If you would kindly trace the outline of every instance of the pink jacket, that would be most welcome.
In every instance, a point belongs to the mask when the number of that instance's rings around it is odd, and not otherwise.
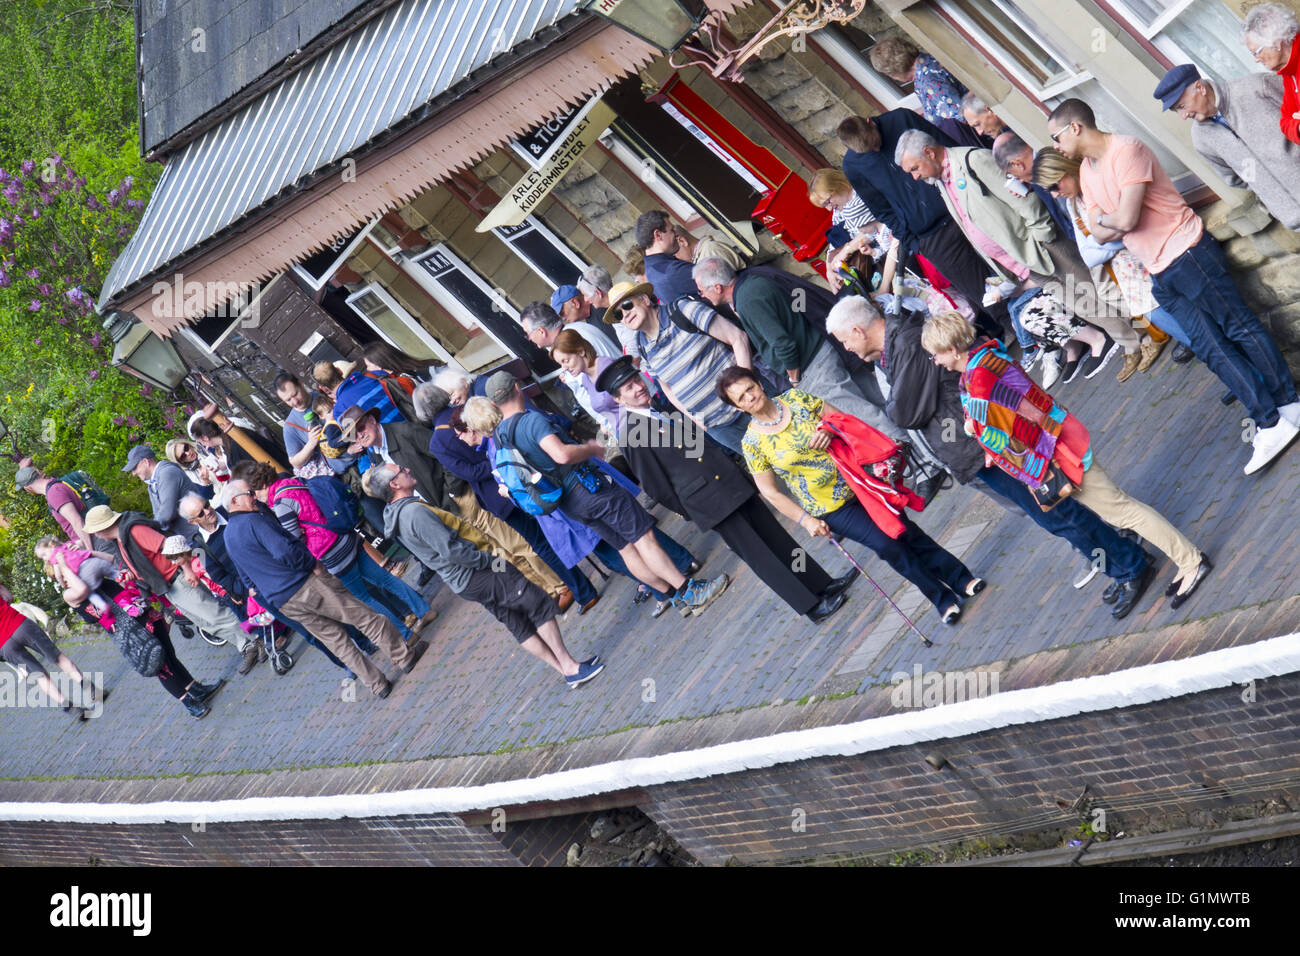
[[[326,520],[321,510],[300,478],[290,477],[277,480],[268,487],[267,502],[273,509],[277,501],[287,497],[298,504],[298,516],[304,532],[306,547],[313,556],[319,559],[330,550],[338,539],[338,535],[324,527]]]

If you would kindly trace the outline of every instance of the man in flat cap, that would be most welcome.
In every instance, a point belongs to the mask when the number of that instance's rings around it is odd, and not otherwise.
[[[1174,110],[1181,118],[1192,121],[1191,138],[1196,151],[1232,186],[1253,191],[1272,216],[1292,230],[1300,230],[1300,146],[1281,135],[1276,126],[1284,91],[1281,77],[1272,73],[1248,73],[1221,83],[1202,76],[1193,64],[1183,64],[1170,69],[1158,84],[1153,95],[1161,102],[1164,110]]]

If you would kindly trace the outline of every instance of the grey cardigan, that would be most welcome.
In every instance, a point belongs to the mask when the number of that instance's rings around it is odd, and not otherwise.
[[[1221,115],[1230,129],[1211,119],[1192,123],[1192,142],[1197,151],[1231,186],[1252,190],[1273,217],[1291,230],[1300,230],[1300,145],[1291,142],[1279,132],[1277,122],[1284,93],[1281,77],[1272,73],[1253,73],[1238,77],[1224,84],[1206,80],[1214,91]]]

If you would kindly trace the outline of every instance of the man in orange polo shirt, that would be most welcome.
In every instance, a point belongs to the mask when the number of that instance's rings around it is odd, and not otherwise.
[[[1048,120],[1050,138],[1066,156],[1081,160],[1080,181],[1089,228],[1100,243],[1120,239],[1151,274],[1156,302],[1175,316],[1190,340],[1193,351],[1245,406],[1254,424],[1253,452],[1244,472],[1250,476],[1280,454],[1300,433],[1300,400],[1287,363],[1267,329],[1242,299],[1229,273],[1223,251],[1182,197],[1149,147],[1134,138],[1099,131],[1092,108],[1074,97],[1058,105]]]

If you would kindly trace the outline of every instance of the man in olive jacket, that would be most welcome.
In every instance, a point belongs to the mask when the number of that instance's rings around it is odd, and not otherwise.
[[[1034,192],[1021,197],[1007,190],[1005,177],[988,149],[947,148],[922,131],[909,131],[899,141],[895,160],[906,173],[936,185],[952,215],[990,267],[989,273],[1018,284],[1022,290],[1036,286],[1056,288],[1058,300],[1073,312],[1072,302],[1091,304],[1079,317],[1107,333],[1126,355],[1126,365],[1135,369],[1141,359],[1141,342],[1129,316],[1119,314],[1094,291],[1094,276],[1082,259],[1074,235],[1060,235],[1048,209]],[[991,251],[990,242],[1001,248],[1002,257]]]
[[[847,588],[856,578],[856,570],[834,580],[806,554],[761,501],[753,483],[721,446],[706,438],[705,431],[672,407],[654,408],[648,385],[627,355],[610,364],[597,378],[595,387],[611,395],[622,407],[620,444],[644,491],[657,501],[705,529],[716,531],[765,584],[799,613],[820,624],[843,605]]]

